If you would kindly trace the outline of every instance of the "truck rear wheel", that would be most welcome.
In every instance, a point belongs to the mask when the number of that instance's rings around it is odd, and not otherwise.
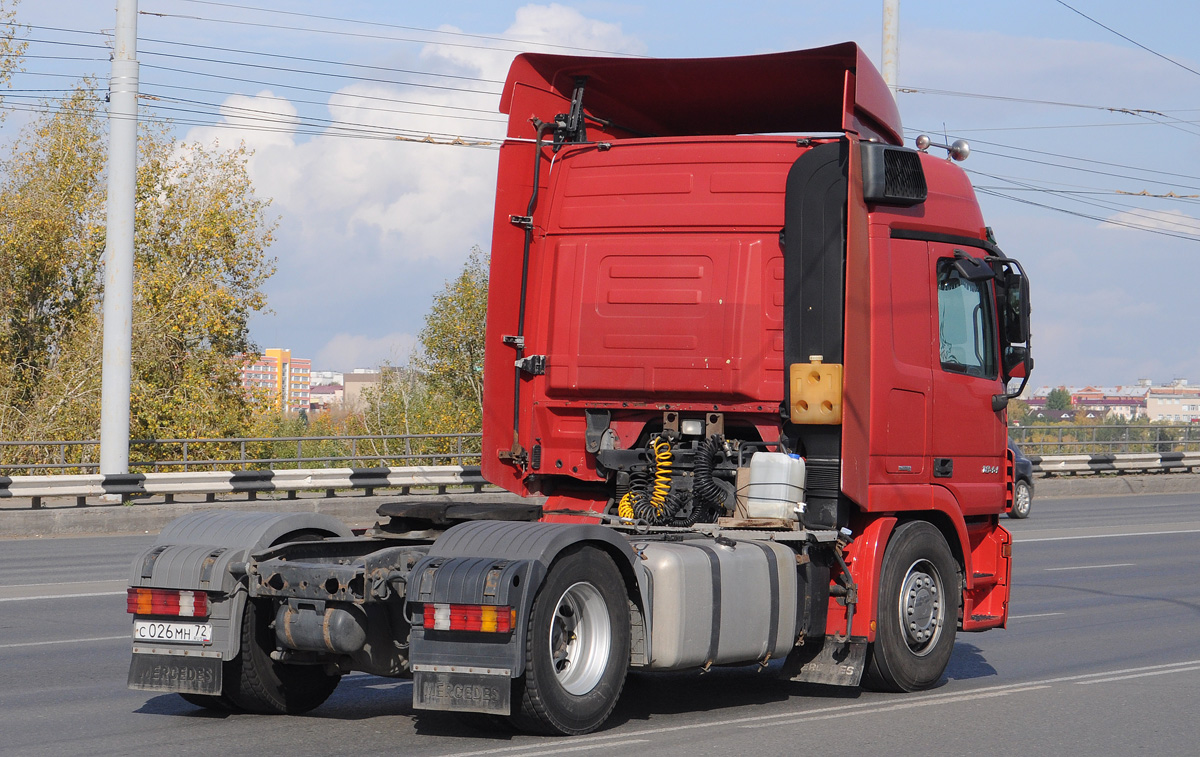
[[[222,698],[227,698],[237,710],[263,714],[300,714],[313,709],[323,703],[334,691],[340,680],[340,675],[329,675],[321,665],[306,665],[284,664],[271,659],[270,654],[275,648],[275,634],[271,626],[272,615],[269,604],[247,599],[242,621],[240,654],[223,665],[224,691]]]
[[[954,645],[961,592],[957,563],[940,531],[928,522],[914,521],[898,527],[885,551],[879,589],[877,634],[870,651],[864,682],[870,688],[886,691],[916,691],[930,688],[939,681],[948,663]]]
[[[601,550],[591,547],[582,547],[562,556],[554,563],[532,606],[527,632],[525,674],[515,683],[513,724],[521,730],[566,735],[590,733],[604,723],[613,710],[624,683],[629,661],[629,611],[623,581],[613,560]]]

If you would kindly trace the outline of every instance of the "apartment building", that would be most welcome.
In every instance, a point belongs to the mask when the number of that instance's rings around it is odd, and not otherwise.
[[[292,357],[290,349],[265,349],[256,361],[244,361],[240,369],[242,385],[247,388],[267,389],[275,399],[276,407],[283,412],[295,412],[308,409],[310,401],[312,368],[310,359]]]

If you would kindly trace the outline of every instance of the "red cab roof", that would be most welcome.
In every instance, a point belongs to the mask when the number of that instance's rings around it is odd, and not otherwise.
[[[510,115],[509,137],[532,137],[531,115],[547,121],[555,113],[528,112],[533,105],[545,107],[547,95],[562,102],[561,112],[567,111],[577,76],[587,76],[583,105],[587,114],[612,122],[619,132],[660,136],[685,136],[727,134],[850,132],[892,144],[902,144],[902,125],[894,98],[875,67],[856,44],[849,42],[815,49],[741,57],[684,59],[642,59],[531,54],[521,54],[513,62],[502,94],[500,111]]]

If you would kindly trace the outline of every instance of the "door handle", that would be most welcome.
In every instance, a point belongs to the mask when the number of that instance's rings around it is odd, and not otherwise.
[[[953,476],[953,466],[954,462],[952,458],[935,458],[934,463],[934,469],[933,474],[935,478],[949,478]]]

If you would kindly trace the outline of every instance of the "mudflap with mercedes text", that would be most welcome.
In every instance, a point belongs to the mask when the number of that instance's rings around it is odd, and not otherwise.
[[[134,689],[195,694],[216,695],[222,693],[222,660],[218,657],[145,654],[133,654],[128,677],[128,687]]]
[[[473,673],[445,672],[419,672],[414,672],[413,699],[413,708],[426,710],[474,712],[503,715],[510,714],[512,679],[506,675],[492,675]]]

